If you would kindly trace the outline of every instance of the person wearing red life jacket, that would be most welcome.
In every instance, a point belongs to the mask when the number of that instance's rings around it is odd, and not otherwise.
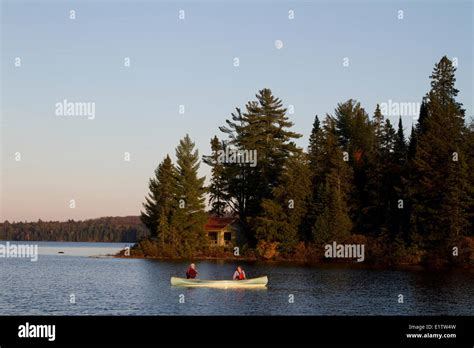
[[[189,279],[195,279],[197,277],[198,273],[197,271],[194,263],[191,263],[187,271],[186,272],[186,278]]]
[[[245,280],[246,278],[246,276],[244,271],[239,265],[233,276],[233,280]]]

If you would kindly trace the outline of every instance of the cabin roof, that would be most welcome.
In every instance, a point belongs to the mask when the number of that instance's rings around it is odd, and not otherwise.
[[[220,230],[224,228],[229,225],[237,219],[233,217],[209,217],[207,222],[205,225],[205,230],[208,231],[216,230]]]

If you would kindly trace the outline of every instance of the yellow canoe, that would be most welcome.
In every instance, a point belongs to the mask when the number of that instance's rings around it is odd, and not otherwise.
[[[243,280],[212,280],[190,279],[181,278],[175,277],[171,277],[171,285],[175,286],[196,287],[201,287],[220,288],[224,289],[233,288],[263,288],[267,286],[268,280],[267,275],[262,277],[254,278]]]

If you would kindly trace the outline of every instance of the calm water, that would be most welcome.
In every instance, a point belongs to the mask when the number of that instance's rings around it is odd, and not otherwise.
[[[39,242],[39,261],[33,262],[27,259],[0,258],[0,315],[199,315],[415,315],[474,315],[474,273],[466,271],[450,272],[393,271],[308,267],[292,265],[249,264],[243,263],[248,276],[269,275],[269,287],[265,290],[233,290],[171,287],[170,280],[171,275],[182,276],[187,263],[136,259],[94,258],[88,257],[113,253],[124,247],[125,243],[75,243]],[[226,279],[232,276],[235,264],[230,263],[205,261],[197,263],[201,279]],[[398,294],[404,294],[404,304],[397,303]],[[75,294],[76,304],[70,304],[70,294]],[[179,303],[180,294],[184,295],[185,303]],[[289,294],[294,295],[294,303],[289,303]]]

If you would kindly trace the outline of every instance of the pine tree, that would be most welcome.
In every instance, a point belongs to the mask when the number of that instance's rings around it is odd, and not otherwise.
[[[412,177],[412,222],[415,227],[415,232],[419,235],[427,250],[445,260],[452,245],[453,240],[466,233],[468,226],[468,215],[467,210],[470,203],[467,193],[470,185],[467,172],[466,154],[464,150],[463,135],[466,131],[464,123],[464,109],[455,99],[459,91],[455,88],[455,68],[447,57],[443,57],[435,66],[431,79],[431,91],[427,94],[426,114],[422,124],[418,126],[417,136],[416,151],[412,166],[414,173]]]
[[[383,114],[381,112],[379,104],[378,105],[377,103],[375,113],[374,111],[373,121],[375,133],[375,140],[376,142],[380,142],[383,136],[384,118]],[[380,144],[376,144],[375,147],[380,146]]]
[[[428,116],[428,101],[426,95],[422,100],[419,113],[418,121],[416,125],[416,133],[417,135],[421,135],[425,133],[426,129],[426,123]]]
[[[221,131],[227,134],[229,138],[225,145],[238,150],[256,151],[258,158],[257,166],[253,167],[246,163],[233,163],[225,165],[228,182],[230,203],[243,223],[248,224],[246,230],[250,232],[249,239],[251,243],[256,241],[254,237],[255,230],[252,223],[253,219],[262,213],[262,200],[272,198],[274,188],[279,186],[285,166],[290,156],[300,153],[302,150],[296,146],[293,140],[302,136],[290,130],[293,125],[286,115],[286,111],[280,99],[275,97],[269,89],[262,89],[256,96],[257,100],[248,102],[246,106],[246,113],[237,108],[235,113],[232,113],[232,120],[226,120],[227,126],[219,127]]]
[[[384,127],[383,127],[381,147],[382,155],[387,158],[392,156],[395,149],[397,138],[397,134],[389,119],[386,119],[385,122]]]
[[[167,226],[171,220],[173,202],[175,193],[176,179],[176,170],[169,156],[167,156],[159,165],[155,171],[155,176],[149,180],[149,192],[147,197],[145,197],[146,202],[142,204],[146,211],[141,211],[141,220],[150,232],[151,236],[157,237],[163,241],[167,232]]]
[[[342,151],[338,144],[334,119],[327,117],[324,129],[324,163],[326,164],[324,170],[324,176],[318,185],[317,192],[317,198],[314,205],[317,207],[316,216],[316,220],[312,230],[314,240],[319,244],[328,242],[332,240],[336,241],[345,239],[350,233],[352,226],[351,220],[349,214],[348,200],[352,185],[352,170],[346,161],[345,163]]]
[[[323,182],[324,176],[323,178],[325,164],[324,161],[324,132],[317,115],[316,114],[313,124],[313,126],[309,141],[308,152],[310,175],[310,187],[307,199],[307,209],[306,216],[303,222],[302,231],[302,236],[304,240],[312,240],[312,230],[316,221],[317,215],[321,210],[318,200],[320,199],[318,190],[320,182]]]
[[[418,120],[416,126],[412,126],[409,143],[408,150],[408,158],[412,159],[415,155],[417,142],[418,137],[426,131],[426,121],[428,116],[427,99],[426,95],[422,100],[420,108]]]
[[[220,154],[224,151],[224,147],[220,140],[216,136],[211,139],[211,148],[212,154],[209,156],[203,156],[203,162],[212,167],[211,174],[212,174],[211,181],[209,188],[209,195],[210,193],[209,201],[211,208],[210,212],[214,215],[220,217],[224,216],[226,214],[228,205],[227,201],[229,200],[227,179],[226,179],[224,163],[219,162]]]
[[[366,163],[371,160],[370,155],[374,139],[374,127],[370,121],[367,114],[360,104],[354,100],[350,99],[344,103],[339,103],[336,109],[334,118],[335,122],[335,130],[342,148],[350,153],[350,162],[353,167],[361,167]]]
[[[233,214],[238,216],[245,230],[247,231],[246,224],[247,217],[250,204],[253,198],[253,190],[252,179],[256,172],[256,168],[252,167],[249,163],[242,163],[235,161],[230,161],[224,160],[222,170],[222,180],[225,184],[226,190],[226,203],[229,209]],[[219,129],[228,135],[229,139],[222,141],[222,149],[226,154],[228,150],[237,151],[250,149],[242,148],[237,137],[237,133],[240,132],[244,125],[244,118],[240,109],[236,107],[236,112],[231,114],[233,121],[225,120],[230,127],[219,127]],[[212,156],[205,156],[205,163],[211,166],[215,166],[210,159]],[[258,153],[256,159],[258,163]]]
[[[363,233],[367,233],[368,229],[372,223],[371,217],[366,214],[367,210],[366,205],[369,199],[368,194],[368,178],[370,169],[373,162],[373,152],[375,137],[374,125],[369,119],[368,115],[358,102],[351,99],[343,103],[338,104],[333,118],[335,122],[335,129],[338,139],[343,151],[346,151],[349,155],[349,163],[353,172],[353,182],[354,186],[350,195],[350,200],[349,204],[351,213],[351,218],[354,223],[354,232]],[[379,131],[381,131],[379,124]]]
[[[317,180],[318,174],[321,170],[322,160],[323,155],[322,148],[324,136],[322,127],[320,126],[320,122],[318,116],[316,115],[313,123],[313,127],[310,136],[308,150],[309,163],[311,171],[315,179]]]
[[[179,255],[193,255],[202,250],[207,246],[207,238],[204,231],[204,226],[207,220],[207,215],[204,210],[205,204],[205,199],[204,195],[206,191],[204,185],[205,178],[197,176],[200,164],[198,151],[194,149],[195,145],[187,134],[179,143],[176,149],[177,169],[176,194],[174,205],[175,210],[171,222],[171,227],[174,237],[174,245]]]
[[[310,184],[310,174],[309,165],[306,154],[300,154],[290,158],[281,178],[281,184],[273,189],[273,197],[270,199],[264,199],[262,203],[263,212],[262,215],[256,218],[256,237],[258,241],[273,242],[278,243],[278,251],[286,254],[291,253],[294,247],[299,240],[302,232],[302,222],[306,213]]]
[[[392,131],[392,146],[385,163],[384,197],[385,201],[384,212],[384,223],[386,227],[388,242],[392,245],[392,250],[396,251],[394,247],[405,247],[410,241],[408,236],[409,226],[409,212],[407,205],[407,199],[409,190],[406,186],[404,179],[407,175],[407,163],[408,149],[403,127],[402,119],[399,116],[398,128],[397,132]]]
[[[399,117],[398,129],[397,132],[393,150],[395,159],[398,164],[402,165],[406,162],[407,158],[407,153],[408,149],[407,147],[407,143],[404,132],[403,125],[401,117]]]
[[[396,144],[396,133],[390,121],[382,115],[378,106],[375,111],[373,121],[374,127],[374,137],[373,148],[371,152],[373,160],[366,165],[366,176],[365,195],[366,199],[363,203],[364,218],[362,227],[366,234],[378,237],[388,238],[389,234],[389,225],[388,221],[393,211],[394,189],[393,185],[394,169],[393,161],[394,151]]]

